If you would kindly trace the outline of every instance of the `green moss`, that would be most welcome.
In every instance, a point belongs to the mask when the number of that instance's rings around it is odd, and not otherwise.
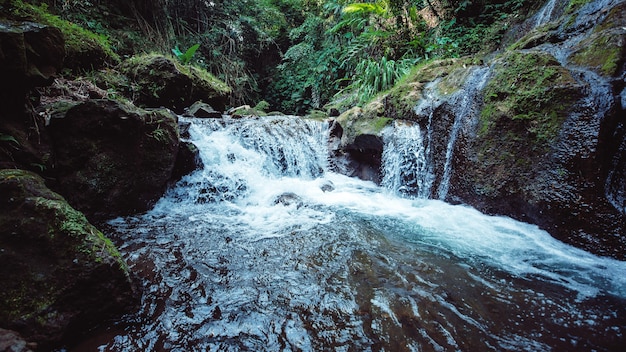
[[[456,70],[465,66],[474,64],[472,59],[448,59],[442,60],[425,62],[413,67],[411,71],[384,95],[378,98],[385,102],[386,108],[385,107],[387,117],[403,119],[411,119],[413,115],[413,110],[422,97],[422,92],[426,84],[440,78],[444,78]],[[454,82],[454,79],[450,79],[439,89],[443,92],[448,91],[448,95],[458,88],[458,84]]]
[[[480,134],[484,134],[489,132],[494,125],[494,119],[505,118],[522,121],[528,131],[534,135],[537,142],[547,142],[552,140],[555,136],[572,105],[580,95],[575,81],[568,71],[562,67],[552,56],[541,53],[534,53],[510,52],[499,59],[494,68],[494,75],[485,88],[484,93],[484,104],[481,114]]]
[[[392,118],[382,117],[374,120],[372,124],[372,130],[377,134],[381,132],[384,128],[390,124],[393,120]]]
[[[566,14],[571,14],[576,12],[582,7],[588,3],[592,1],[590,0],[570,0],[568,5],[566,9]]]
[[[119,62],[119,56],[113,52],[106,36],[100,35],[83,28],[76,24],[62,19],[50,13],[49,12],[46,3],[39,6],[26,3],[20,0],[11,0],[7,5],[8,10],[6,14],[8,18],[22,20],[30,20],[59,28],[64,37],[66,52],[68,57],[80,56],[95,50],[103,53],[106,57],[102,59],[111,63],[115,63]]]
[[[581,49],[570,57],[570,60],[577,65],[589,67],[596,69],[599,73],[605,76],[612,76],[617,72],[622,56],[623,49],[621,43],[625,39],[620,35],[602,32],[597,34],[586,40],[580,45]]]

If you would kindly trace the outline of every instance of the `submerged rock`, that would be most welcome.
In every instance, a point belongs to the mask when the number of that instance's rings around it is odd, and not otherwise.
[[[63,118],[53,119],[49,127],[54,151],[55,165],[53,173],[56,178],[55,188],[64,195],[73,206],[94,218],[103,218],[145,210],[162,195],[172,174],[179,146],[178,126],[175,115],[166,109],[148,111],[110,100],[90,100],[73,107],[66,112]]]
[[[287,192],[280,195],[275,199],[274,204],[281,204],[285,206],[289,206],[294,205],[298,208],[303,207],[304,203],[302,198],[296,194],[291,192]]]
[[[63,198],[46,187],[42,178],[31,172],[13,169],[2,169],[0,175],[0,239],[0,326],[19,332],[25,340],[37,342],[41,350],[48,350],[59,343],[70,344],[78,337],[106,319],[118,316],[128,311],[136,302],[136,296],[130,281],[126,265],[110,240],[88,222],[84,215],[72,208]]]

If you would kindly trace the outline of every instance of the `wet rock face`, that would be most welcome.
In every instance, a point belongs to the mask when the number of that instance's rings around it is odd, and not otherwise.
[[[620,80],[608,77],[617,73],[614,54],[620,52],[615,28],[607,28],[605,23],[612,23],[609,16],[595,30],[592,24],[586,27],[591,33],[578,32],[576,36],[565,37],[558,28],[546,36],[555,39],[553,43],[524,43],[525,51],[510,51],[493,64],[494,73],[485,91],[485,103],[476,128],[463,134],[463,146],[455,157],[455,169],[460,171],[454,173],[449,201],[468,203],[487,213],[508,215],[517,219],[538,225],[559,239],[598,254],[624,259],[626,246],[626,216],[620,203],[623,187],[617,186],[623,178],[622,148],[623,132],[623,111],[619,104]],[[599,43],[611,53],[605,55],[592,48]],[[603,13],[623,12],[614,10],[602,10]],[[566,57],[570,48],[574,48],[572,56]]]
[[[380,169],[382,160],[383,144],[381,137],[369,134],[360,134],[362,135],[357,135],[353,142],[342,149],[348,154],[354,163],[353,168],[354,175],[364,180],[369,180],[380,184]]]
[[[145,210],[161,196],[172,174],[179,146],[178,126],[176,120],[176,116],[167,110],[159,110],[147,111],[109,100],[90,100],[74,107],[67,111],[63,118],[53,119],[49,127],[54,152],[55,164],[54,174],[56,178],[55,188],[65,195],[70,203],[91,218],[103,218]]]
[[[70,344],[83,333],[105,319],[121,315],[135,305],[136,297],[125,264],[111,242],[103,234],[90,224],[82,214],[70,207],[63,198],[46,187],[42,178],[33,173],[14,169],[2,169],[0,173],[0,240],[0,286],[0,326],[18,332],[24,340],[36,342],[41,350],[50,350],[59,343]],[[30,345],[24,343],[24,351]]]
[[[51,84],[52,78],[62,69],[65,53],[64,40],[60,31],[56,28],[30,22],[17,23],[5,21],[0,21],[0,78],[0,100],[6,105],[2,108],[6,113],[8,107],[21,108],[25,100],[26,93],[33,87]]]

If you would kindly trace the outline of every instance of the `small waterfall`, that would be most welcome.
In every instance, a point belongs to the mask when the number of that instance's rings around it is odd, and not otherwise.
[[[420,198],[435,198],[444,200],[448,193],[453,164],[453,157],[457,139],[463,127],[479,110],[482,101],[480,94],[486,83],[490,72],[490,67],[473,68],[465,82],[458,91],[448,96],[440,96],[437,92],[437,87],[439,80],[429,83],[424,90],[424,97],[415,108],[416,115],[428,117],[423,129],[418,123],[407,123],[397,122],[385,134],[385,146],[383,154],[383,179],[382,186],[394,192],[404,196]],[[433,124],[441,124],[439,120],[444,114],[451,115],[453,120],[448,130],[441,133],[433,133]],[[438,154],[433,146],[436,143],[446,146]],[[437,183],[436,194],[432,194],[432,188]],[[438,170],[435,165],[440,165]]]
[[[459,133],[464,122],[474,114],[479,113],[479,109],[482,102],[482,98],[480,98],[480,94],[485,86],[490,72],[490,67],[482,67],[473,71],[468,78],[462,89],[451,98],[451,103],[454,107],[455,116],[455,120],[451,130],[447,145],[443,176],[438,188],[437,197],[441,200],[445,200],[449,189],[449,185],[452,169],[452,158],[456,141]]]
[[[313,179],[322,175],[328,169],[328,158],[327,143],[328,135],[326,123],[286,116],[284,117],[250,118],[245,120],[223,119],[193,120],[190,131],[191,137],[200,150],[200,157],[206,167],[180,180],[190,187],[177,187],[169,191],[170,195],[184,202],[203,203],[221,201],[233,201],[249,194],[253,182],[263,183],[270,179],[277,179],[281,177],[298,177],[306,179]]]
[[[434,179],[432,165],[429,161],[428,138],[427,134],[423,133],[419,125],[407,122],[396,121],[393,128],[385,134],[385,145],[383,153],[383,179],[381,185],[385,188],[409,198],[428,198]]]
[[[539,11],[534,17],[534,26],[535,28],[543,25],[549,22],[552,18],[553,13],[555,9],[555,6],[558,0],[549,0]]]
[[[414,109],[417,116],[428,116],[424,132],[417,123],[395,121],[393,128],[387,129],[384,134],[385,145],[383,150],[382,165],[383,178],[381,185],[386,189],[408,198],[430,198],[431,190],[435,177],[431,155],[432,130],[431,126],[435,108],[436,96],[436,86],[440,80],[436,80],[426,85],[423,92],[424,97]]]

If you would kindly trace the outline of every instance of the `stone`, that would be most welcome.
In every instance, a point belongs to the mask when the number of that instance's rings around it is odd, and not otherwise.
[[[85,213],[91,219],[99,219],[133,213],[146,210],[161,197],[172,175],[179,147],[179,136],[177,118],[170,110],[162,109],[149,111],[115,101],[107,100],[89,100],[71,108],[60,118],[51,119],[49,128],[55,160],[54,168],[51,172],[57,181],[52,184],[54,188],[64,195],[72,206]]]
[[[285,206],[290,206],[295,205],[297,209],[298,208],[302,207],[304,203],[303,202],[302,198],[296,194],[291,192],[287,192],[280,195],[275,199],[274,204],[281,204]]]
[[[192,143],[183,141],[180,144],[174,167],[172,174],[171,181],[175,182],[179,180],[184,176],[196,170],[203,168],[203,163],[200,157],[198,148]]]
[[[133,82],[126,93],[140,107],[165,107],[171,109],[177,113],[183,113],[185,108],[197,101],[203,101],[220,111],[224,111],[231,90],[227,85],[204,70],[190,65],[183,65],[161,55],[150,54],[132,57],[121,64],[118,69],[127,76]]]
[[[209,118],[222,118],[222,114],[216,110],[208,104],[198,101],[188,108],[187,107],[182,115],[186,117]]]
[[[106,319],[118,317],[135,309],[138,297],[130,279],[127,267],[113,243],[87,221],[84,215],[71,207],[64,198],[48,189],[41,177],[28,171],[13,169],[1,169],[0,175],[0,238],[0,326],[18,332],[25,341],[36,342],[40,350],[50,350],[61,345],[70,345],[84,333]],[[8,334],[3,334],[2,341]]]
[[[0,120],[7,115],[23,108],[28,91],[34,87],[49,85],[55,76],[62,68],[65,55],[64,39],[61,33],[57,28],[31,22],[16,22],[0,20],[0,78],[0,100],[4,105],[2,110],[6,113],[0,114]]]

